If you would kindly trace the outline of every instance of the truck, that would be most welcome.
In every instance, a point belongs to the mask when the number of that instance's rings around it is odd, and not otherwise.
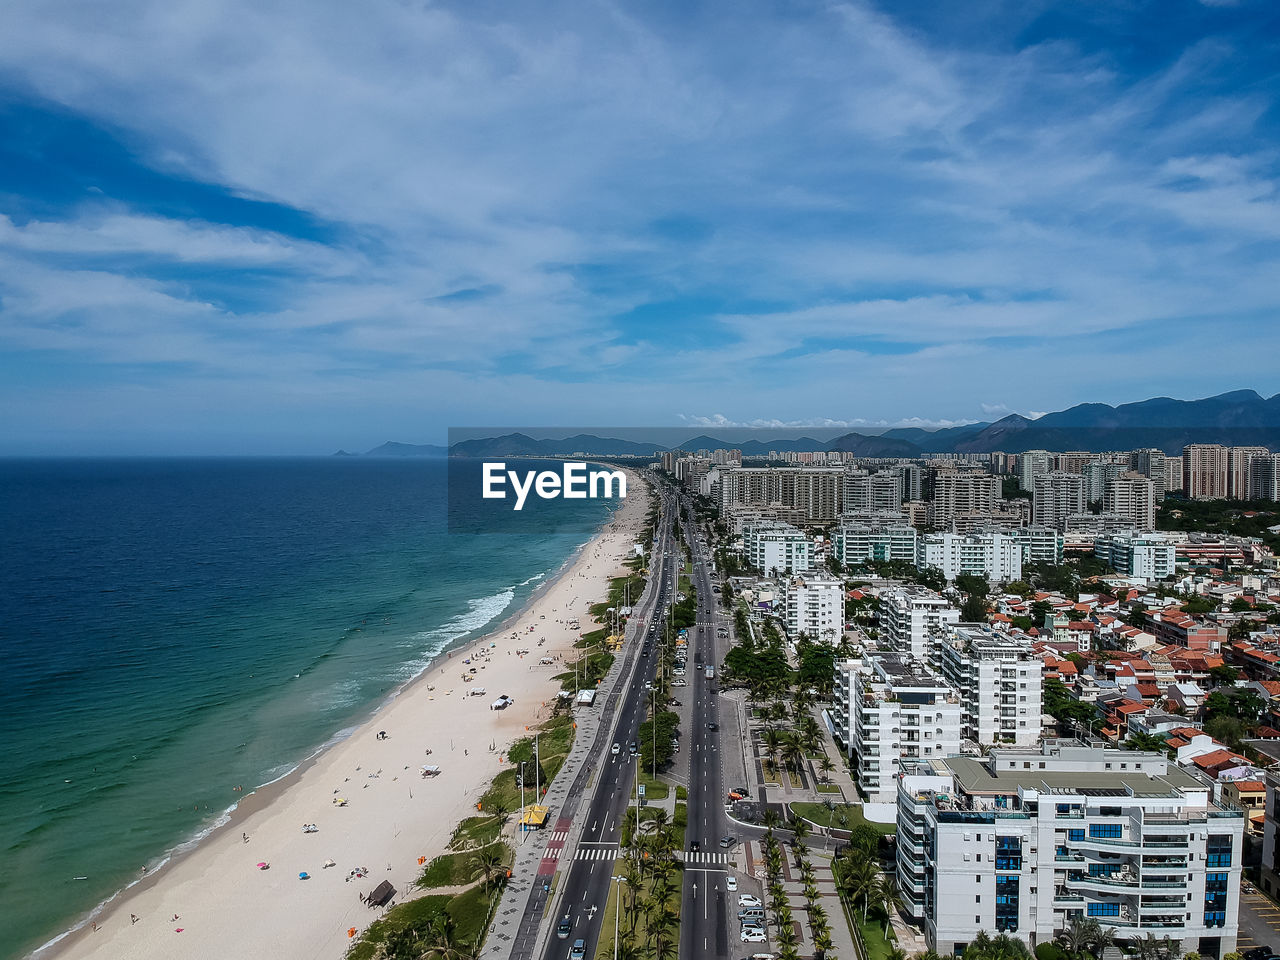
[[[710,665],[707,665],[704,672],[705,678],[709,680],[714,679],[715,673],[714,667]]]

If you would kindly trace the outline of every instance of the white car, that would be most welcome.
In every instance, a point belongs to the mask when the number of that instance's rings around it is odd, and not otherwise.
[[[618,755],[620,752],[620,744],[616,742],[612,745],[611,752],[612,755]]]
[[[672,686],[679,687],[686,687],[688,684],[686,680],[682,679],[677,679],[672,681]]]
[[[763,904],[759,898],[749,894],[741,894],[738,899],[738,903],[739,907],[761,907]]]
[[[762,943],[767,941],[767,935],[761,927],[743,926],[740,936],[742,942],[751,943]]]
[[[726,889],[730,892],[736,892],[737,888],[737,880],[735,876],[729,875],[726,880]]]

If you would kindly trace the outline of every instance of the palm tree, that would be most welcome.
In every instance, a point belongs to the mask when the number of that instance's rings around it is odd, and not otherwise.
[[[822,774],[822,779],[824,783],[830,782],[830,775],[836,767],[829,757],[824,753],[818,761],[817,765]]]
[[[774,829],[781,824],[782,820],[778,813],[772,809],[768,809],[763,816],[762,821],[767,830],[771,834]]]
[[[890,922],[893,914],[902,908],[903,903],[896,880],[893,876],[883,875],[877,884],[874,895],[885,915],[884,928],[884,934],[887,940]]]
[[[1073,918],[1068,926],[1054,939],[1068,954],[1077,955],[1086,951],[1092,942],[1092,933],[1089,919],[1083,918]]]
[[[869,860],[860,860],[848,864],[841,872],[840,882],[842,890],[854,906],[862,903],[862,917],[865,922],[868,901],[875,887],[877,876],[877,870]]]
[[[792,847],[797,859],[797,866],[803,858],[805,849],[803,841],[813,831],[808,821],[797,817],[793,819],[791,825],[793,834]]]
[[[896,945],[890,949],[887,954],[888,960],[907,960],[907,956],[904,950]]]
[[[503,859],[499,844],[493,844],[476,852],[472,859],[473,866],[480,871],[483,885],[487,886],[495,876],[500,876],[504,870]]]
[[[505,825],[510,813],[510,808],[503,800],[497,800],[490,804],[490,813],[499,820],[500,825]]]
[[[834,960],[827,955],[834,945],[829,931],[824,930],[822,933],[814,932],[813,941],[815,952],[815,960]]]

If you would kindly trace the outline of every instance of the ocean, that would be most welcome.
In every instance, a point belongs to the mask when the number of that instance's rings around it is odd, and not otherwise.
[[[449,533],[446,528],[446,460],[330,458],[316,459],[0,460],[0,664],[5,694],[0,740],[0,958],[19,958],[54,937],[101,901],[207,833],[243,794],[280,777],[364,718],[399,684],[417,674],[442,650],[470,639],[509,615],[588,538],[580,529],[535,535]],[[581,500],[572,506],[576,520],[605,521],[610,503]]]

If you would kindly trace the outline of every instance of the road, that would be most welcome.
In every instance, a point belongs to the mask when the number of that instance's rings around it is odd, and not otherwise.
[[[726,790],[722,775],[720,730],[711,730],[711,723],[719,727],[719,698],[717,694],[722,653],[717,635],[718,603],[710,579],[711,567],[706,549],[702,546],[690,506],[685,506],[682,526],[692,559],[691,581],[698,592],[697,628],[692,631],[693,680],[687,689],[693,693],[692,720],[683,747],[691,751],[688,793],[688,819],[685,848],[690,850],[696,840],[704,851],[720,852],[719,839],[731,833],[724,805]],[[736,920],[737,910],[736,895],[725,890],[726,868],[686,859],[681,908],[680,957],[684,960],[699,958],[729,958],[739,945]],[[705,677],[706,667],[715,667],[715,678]]]
[[[1280,909],[1263,895],[1248,889],[1242,889],[1240,897],[1239,920],[1239,934],[1236,949],[1241,952],[1261,946],[1268,946],[1274,950],[1280,946]]]
[[[639,725],[645,717],[649,682],[655,676],[660,646],[646,631],[640,641],[643,645],[636,669],[617,702],[619,718],[615,739],[620,745],[619,754],[612,754],[607,743],[598,765],[585,767],[584,774],[595,773],[594,785],[583,782],[579,795],[591,791],[585,806],[571,795],[556,829],[567,828],[570,820],[583,822],[583,829],[571,862],[560,866],[560,915],[546,918],[554,929],[566,915],[572,926],[567,938],[550,937],[544,952],[545,960],[560,960],[568,955],[573,941],[580,938],[586,941],[586,957],[593,957],[602,932],[603,913],[619,848],[623,820],[634,790],[637,758],[629,755],[628,746],[636,739]],[[670,532],[675,500],[670,493],[658,488],[664,499],[663,518],[654,541],[652,556],[660,559],[660,577],[652,604],[643,612],[651,623],[675,593],[678,553],[669,561],[665,555],[674,549]],[[612,939],[612,929],[604,935]]]

